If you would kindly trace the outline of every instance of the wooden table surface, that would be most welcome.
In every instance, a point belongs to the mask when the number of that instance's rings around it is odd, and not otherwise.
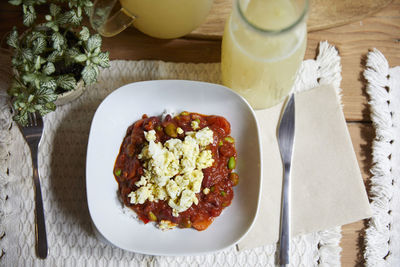
[[[319,41],[327,40],[338,48],[342,65],[342,82],[344,111],[354,147],[367,189],[370,175],[369,171],[371,167],[371,145],[374,138],[374,130],[370,118],[370,113],[368,105],[368,97],[365,89],[366,83],[362,75],[364,68],[366,55],[370,49],[377,48],[385,55],[389,62],[390,66],[400,65],[400,0],[394,0],[390,5],[372,16],[360,21],[334,28],[312,32],[308,34],[308,41],[305,59],[315,58]],[[110,51],[110,59],[121,59],[134,60],[155,59],[174,62],[220,62],[221,40],[188,37],[172,40],[158,40],[145,36],[133,28],[129,28],[122,33],[112,38],[104,38],[104,49]],[[363,237],[366,221],[360,221],[342,227],[341,258],[343,266],[354,266],[363,263]],[[5,1],[0,2],[0,36],[4,48],[4,36],[14,25],[21,26],[21,18],[20,9],[10,5]]]

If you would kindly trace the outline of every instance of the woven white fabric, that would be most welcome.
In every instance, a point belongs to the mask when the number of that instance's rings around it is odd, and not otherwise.
[[[366,233],[365,251],[364,255],[368,266],[400,266],[400,148],[400,67],[390,68],[388,62],[379,50],[375,49],[368,54],[367,68],[363,73],[368,82],[367,91],[370,97],[371,118],[376,131],[376,136],[373,142],[373,162],[370,194],[372,202],[373,216],[370,220]]]
[[[2,96],[0,119],[1,135],[0,133],[1,195],[0,202],[1,214],[0,231],[5,233],[0,242],[0,246],[4,254],[0,260],[0,264],[6,266],[199,266],[275,266],[275,246],[266,246],[239,252],[233,247],[224,251],[208,255],[185,257],[164,257],[143,255],[127,252],[97,240],[92,229],[86,202],[85,187],[85,160],[87,143],[91,121],[95,111],[102,100],[114,90],[125,84],[143,80],[168,79],[177,79],[198,80],[216,83],[220,82],[220,64],[198,64],[168,63],[157,61],[111,61],[111,68],[102,71],[97,84],[89,87],[78,100],[60,107],[54,112],[45,117],[45,127],[39,154],[39,162],[49,247],[49,257],[45,260],[39,260],[35,254],[33,187],[30,155],[29,150],[17,128],[11,121],[11,116]],[[295,238],[292,242],[291,253],[292,266],[340,265],[340,227],[334,229],[310,234]],[[338,87],[341,81],[340,70],[340,59],[335,48],[325,42],[320,44],[320,53],[317,59],[305,61],[299,74],[296,90],[308,89],[320,83],[333,83]],[[132,99],[132,105],[137,101],[144,101],[141,99]]]

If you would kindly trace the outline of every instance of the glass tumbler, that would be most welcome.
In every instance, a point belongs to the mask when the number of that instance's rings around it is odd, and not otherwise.
[[[223,84],[237,92],[245,98],[254,109],[264,109],[275,105],[284,100],[291,90],[298,70],[304,57],[306,46],[307,36],[306,19],[309,5],[308,0],[234,0],[233,10],[226,23],[222,43],[221,67]]]

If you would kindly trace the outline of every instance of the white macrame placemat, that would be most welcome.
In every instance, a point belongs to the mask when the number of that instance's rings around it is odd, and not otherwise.
[[[400,266],[400,67],[389,68],[389,65],[383,54],[375,49],[368,54],[367,65],[364,75],[368,82],[367,91],[370,97],[371,118],[376,132],[376,136],[373,142],[373,162],[370,195],[373,216],[370,220],[366,232],[365,247],[365,251],[364,255],[368,266]]]
[[[49,254],[47,260],[39,260],[35,255],[34,205],[33,201],[34,197],[31,163],[29,150],[16,126],[12,121],[10,111],[6,104],[6,95],[0,95],[0,201],[1,219],[0,224],[2,257],[0,261],[0,265],[7,266],[199,266],[275,266],[275,245],[270,245],[238,252],[234,247],[221,252],[201,256],[179,257],[164,257],[143,255],[127,252],[97,240],[93,231],[86,202],[85,187],[85,165],[86,149],[91,121],[96,109],[103,99],[114,90],[125,84],[143,80],[174,79],[198,80],[215,83],[220,83],[220,64],[199,64],[167,63],[159,61],[119,61],[111,61],[111,68],[102,71],[97,84],[89,87],[79,99],[61,107],[45,117],[45,127],[39,154],[39,162],[46,220],[49,248]],[[334,229],[297,237],[292,240],[291,255],[291,266],[313,266],[322,265],[335,266],[340,265],[340,226]],[[340,58],[335,48],[324,42],[320,44],[318,59],[304,61],[297,82],[296,91],[309,89],[319,84],[333,83],[338,89],[341,81]]]

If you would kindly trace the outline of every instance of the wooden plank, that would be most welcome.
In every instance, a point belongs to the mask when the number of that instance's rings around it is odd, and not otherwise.
[[[387,7],[375,15],[369,18],[343,26],[326,30],[314,32],[308,35],[308,42],[306,58],[313,58],[315,55],[315,48],[321,40],[327,40],[338,48],[341,57],[342,69],[342,80],[341,87],[343,90],[344,113],[348,121],[369,121],[369,111],[367,103],[368,98],[365,91],[366,83],[362,75],[365,64],[366,55],[370,49],[375,48],[379,49],[389,61],[390,66],[400,66],[400,0],[396,0]]]
[[[335,0],[310,0],[310,6],[308,20],[308,30],[313,31],[325,29],[349,23],[360,20],[377,12],[389,4],[393,0],[369,0],[357,1]],[[212,38],[219,39],[223,34],[225,21],[231,12],[233,0],[214,0],[213,6],[205,22],[192,32],[190,35],[193,36],[205,38]]]

